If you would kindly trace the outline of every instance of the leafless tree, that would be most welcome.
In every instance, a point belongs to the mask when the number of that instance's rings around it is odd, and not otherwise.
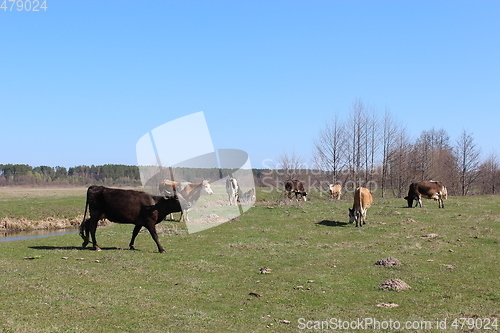
[[[470,190],[472,185],[479,176],[480,154],[480,150],[477,146],[472,135],[465,130],[464,129],[456,142],[455,148],[458,165],[461,194],[465,196]]]
[[[303,162],[301,157],[294,151],[290,153],[282,153],[278,158],[278,165],[275,167],[278,169],[282,169],[284,177],[288,179],[291,178],[295,178],[299,177],[301,170],[306,169],[306,165]]]
[[[362,186],[362,172],[366,166],[365,161],[367,141],[367,125],[366,108],[362,101],[356,98],[351,108],[351,112],[347,127],[347,139],[346,146],[348,150],[348,157],[349,175],[355,187]]]
[[[339,179],[339,175],[346,165],[346,153],[345,148],[346,134],[344,125],[340,123],[338,115],[335,115],[332,121],[320,132],[319,137],[314,143],[315,148],[314,159],[317,166],[324,171],[330,171],[332,175],[331,183],[336,183]]]
[[[395,153],[395,147],[397,136],[399,126],[394,119],[393,115],[386,110],[383,120],[382,139],[382,156],[381,185],[382,197],[385,197],[388,183],[388,178],[390,174],[390,161],[392,160]]]
[[[412,152],[412,146],[406,130],[402,125],[395,133],[395,138],[393,147],[389,153],[388,164],[388,169],[390,169],[389,182],[389,186],[393,189],[395,197],[402,197],[409,185],[414,180],[414,176],[411,170],[410,166],[412,162],[411,160]]]
[[[366,115],[366,129],[365,168],[365,185],[371,190],[373,190],[373,186],[374,178],[377,172],[376,164],[378,156],[380,145],[380,138],[379,121],[374,109],[371,109],[369,114]]]
[[[488,157],[479,167],[479,178],[482,184],[482,194],[498,194],[498,188],[500,185],[500,161],[499,156],[495,153],[491,153]]]

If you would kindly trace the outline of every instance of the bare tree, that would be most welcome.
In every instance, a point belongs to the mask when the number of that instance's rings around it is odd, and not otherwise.
[[[339,179],[340,172],[343,170],[346,164],[345,157],[345,127],[340,122],[336,114],[331,123],[327,124],[324,130],[319,134],[319,138],[314,142],[315,148],[314,159],[319,168],[324,171],[332,171],[332,176],[331,183],[336,183]]]
[[[381,181],[381,185],[382,197],[385,197],[388,183],[388,178],[390,174],[390,161],[392,160],[395,153],[395,146],[397,137],[398,129],[398,125],[395,121],[393,116],[386,110],[383,120],[382,139],[382,164]]]
[[[376,161],[380,147],[380,139],[379,120],[376,114],[374,109],[371,109],[371,113],[366,117],[366,135],[365,170],[365,185],[373,192],[373,185],[374,177],[376,174]]]
[[[347,127],[347,138],[346,146],[348,150],[348,157],[349,173],[355,187],[362,186],[361,175],[362,171],[366,167],[365,162],[367,133],[366,126],[367,128],[366,110],[365,106],[361,100],[356,99],[351,108],[351,113]]]
[[[305,169],[305,165],[302,161],[302,158],[294,151],[290,154],[286,153],[282,153],[278,158],[278,162],[277,169],[281,169],[286,179],[299,177],[301,169]]]
[[[461,194],[465,196],[470,190],[472,185],[479,176],[479,164],[480,150],[477,146],[472,135],[465,130],[463,130],[460,136],[457,140],[455,148],[458,165],[460,184],[461,190]]]
[[[414,176],[410,168],[412,156],[412,147],[405,128],[401,126],[398,129],[395,134],[395,138],[393,147],[389,153],[388,164],[388,169],[390,169],[389,182],[393,190],[396,197],[402,197],[404,192],[412,181],[414,181]]]
[[[482,185],[482,194],[498,194],[498,188],[500,185],[500,161],[499,156],[495,153],[491,153],[488,157],[480,166],[479,169],[480,178]]]

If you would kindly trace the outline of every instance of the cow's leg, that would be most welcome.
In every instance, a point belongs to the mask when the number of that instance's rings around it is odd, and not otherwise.
[[[135,250],[134,243],[135,243],[135,239],[140,231],[142,227],[140,224],[135,226],[133,231],[131,240],[129,244],[129,249],[131,250]]]
[[[148,223],[144,226],[147,228],[156,244],[158,248],[159,253],[164,253],[166,252],[159,242],[159,239],[157,234],[155,225],[154,221],[151,221],[151,223]]]
[[[182,213],[181,218],[184,218],[184,222],[189,222],[188,215],[188,210],[186,209],[187,210],[182,210]]]
[[[82,247],[85,248],[89,243],[89,222],[90,218],[88,219],[83,221],[81,225],[80,226],[80,235],[83,240]]]
[[[361,214],[362,220],[362,224],[366,224],[366,217],[367,209],[363,209],[365,210],[362,210]]]
[[[98,245],[96,241],[96,232],[98,221],[98,219],[92,219],[92,217],[89,221],[88,226],[88,232],[90,233],[93,245],[94,250],[99,251],[101,251],[101,249]]]
[[[362,225],[362,216],[361,211],[357,210],[356,210],[355,214],[356,222],[356,227],[361,227]]]

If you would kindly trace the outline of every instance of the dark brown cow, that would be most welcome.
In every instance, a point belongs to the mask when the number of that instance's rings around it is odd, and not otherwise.
[[[287,198],[291,199],[291,194],[295,192],[295,197],[298,202],[298,196],[300,195],[303,200],[307,202],[307,193],[305,190],[302,182],[298,180],[294,179],[295,180],[289,180],[285,182],[285,194],[289,197]]]
[[[418,204],[422,208],[422,197],[429,199],[433,199],[438,202],[438,208],[444,208],[444,199],[447,199],[447,190],[442,182],[432,181],[419,181],[411,184],[409,188],[408,196],[404,198],[408,202],[408,207],[413,207],[413,201],[416,201],[415,208]]]
[[[90,186],[87,191],[87,197],[84,218],[80,226],[80,235],[84,241],[82,245],[85,249],[89,242],[89,232],[92,239],[93,246],[95,250],[100,251],[101,250],[96,241],[96,232],[98,221],[105,218],[112,222],[128,224],[134,224],[135,226],[129,246],[131,250],[135,249],[134,244],[135,239],[142,227],[145,227],[150,233],[157,246],[160,253],[165,253],[164,248],[160,245],[155,225],[164,219],[167,214],[181,211],[181,206],[177,197],[170,197],[154,196],[144,192],[130,190],[114,189],[101,186]],[[88,208],[90,215],[90,219],[85,219]]]

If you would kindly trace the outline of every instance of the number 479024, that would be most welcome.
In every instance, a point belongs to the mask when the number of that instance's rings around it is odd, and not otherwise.
[[[1,0],[0,10],[7,11],[31,11],[35,12],[42,11],[46,11],[48,7],[47,6],[47,0],[41,0],[43,1],[35,0]]]

